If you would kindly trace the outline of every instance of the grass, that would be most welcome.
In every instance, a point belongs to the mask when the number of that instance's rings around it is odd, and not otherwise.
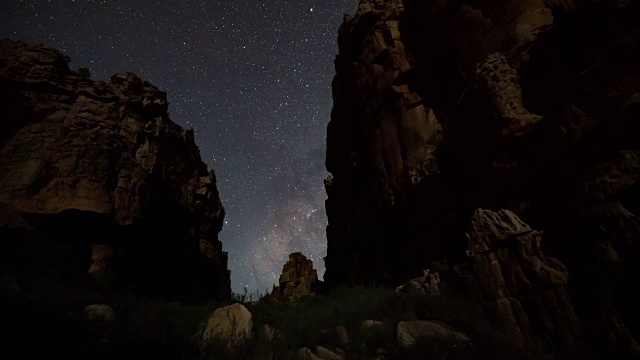
[[[200,358],[197,335],[203,323],[215,309],[223,305],[217,302],[185,303],[165,299],[151,298],[136,294],[112,292],[93,282],[69,284],[53,277],[33,283],[19,295],[0,297],[0,316],[3,320],[0,330],[4,335],[0,340],[0,346],[4,353],[13,354],[15,358],[94,358],[129,358],[138,353],[143,359],[149,356],[164,359]],[[116,319],[112,324],[90,322],[84,318],[84,307],[95,303],[108,305],[115,311]]]
[[[385,287],[343,287],[321,295],[304,297],[296,304],[276,302],[271,296],[238,294],[229,302],[243,302],[253,315],[255,336],[246,343],[229,346],[221,341],[202,344],[199,337],[206,321],[216,308],[228,304],[214,302],[186,303],[165,299],[151,298],[131,293],[119,293],[100,283],[91,282],[69,284],[53,278],[32,284],[19,295],[0,296],[0,316],[3,320],[0,331],[8,336],[0,337],[0,348],[12,358],[90,358],[95,359],[124,358],[187,359],[293,359],[296,351],[304,346],[313,350],[318,346],[347,350],[350,358],[371,358],[379,351],[384,351],[386,359],[424,359],[423,354],[444,353],[449,360],[465,358],[466,353],[450,349],[438,348],[438,344],[419,341],[412,349],[401,348],[396,341],[397,322],[411,320],[431,320],[444,322],[469,335],[473,341],[474,351],[472,358],[512,359],[516,356],[521,359],[545,359],[542,355],[532,352],[524,353],[510,344],[508,335],[490,325],[479,306],[474,308],[462,296],[445,296],[427,297],[414,293],[398,293]],[[83,316],[84,306],[97,303],[107,304],[116,312],[116,320],[110,324],[89,323]],[[344,326],[349,332],[350,347],[342,346],[335,331],[337,326]],[[363,331],[360,326],[366,319],[383,322],[383,328]],[[273,339],[269,340],[261,329],[267,325],[276,330]]]

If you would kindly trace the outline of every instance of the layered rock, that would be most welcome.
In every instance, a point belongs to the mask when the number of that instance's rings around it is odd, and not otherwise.
[[[528,341],[530,346],[537,346],[533,341],[542,337],[552,338],[556,353],[572,355],[569,357],[584,356],[583,331],[581,323],[576,316],[568,294],[569,274],[564,265],[555,259],[544,255],[541,249],[542,231],[533,230],[509,210],[496,212],[481,209],[477,209],[473,216],[467,253],[470,258],[468,266],[462,268],[470,283],[469,288],[495,325],[509,334],[515,346],[526,346]]]
[[[299,252],[289,254],[289,260],[284,264],[283,269],[278,282],[279,286],[274,286],[272,293],[277,298],[292,302],[297,301],[300,297],[312,294],[316,287],[321,283],[318,279],[317,271],[313,266],[312,260],[307,259],[303,254]]]
[[[463,233],[477,208],[508,209],[534,228],[544,230],[546,252],[567,267],[566,297],[542,296],[540,319],[571,304],[595,353],[621,357],[640,355],[634,336],[640,336],[639,313],[633,304],[640,299],[634,284],[638,282],[640,187],[638,183],[640,145],[640,73],[636,70],[640,59],[639,3],[635,2],[591,1],[472,1],[362,0],[354,16],[346,16],[339,35],[339,52],[333,86],[334,106],[328,130],[326,166],[332,175],[327,181],[328,247],[325,280],[331,286],[346,282],[402,283],[422,272],[429,260],[440,259],[465,263],[476,261],[465,254],[470,240]],[[490,244],[474,244],[488,252]],[[508,266],[524,267],[517,260]]]
[[[133,73],[114,74],[110,82],[94,81],[69,69],[67,57],[52,48],[3,40],[0,44],[0,100],[3,116],[0,128],[0,200],[32,220],[41,233],[81,248],[83,266],[93,274],[104,274],[114,253],[121,253],[119,267],[124,270],[122,278],[155,291],[223,297],[230,296],[226,254],[218,237],[225,215],[216,186],[216,177],[202,161],[191,130],[186,130],[169,119],[167,95]]]

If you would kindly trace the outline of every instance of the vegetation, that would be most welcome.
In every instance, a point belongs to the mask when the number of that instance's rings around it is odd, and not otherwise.
[[[243,302],[254,316],[254,337],[245,343],[230,346],[222,341],[202,344],[200,338],[206,321],[216,308],[228,304],[212,302],[189,303],[114,292],[100,283],[90,282],[81,285],[49,280],[34,284],[17,295],[0,296],[0,307],[3,320],[0,330],[5,334],[0,345],[18,358],[54,357],[75,358],[129,358],[133,357],[165,359],[293,359],[298,349],[305,347],[312,349],[321,346],[331,349],[343,347],[335,328],[343,325],[349,332],[349,353],[356,358],[373,358],[376,354],[384,353],[386,359],[422,359],[420,354],[433,353],[436,343],[418,343],[413,349],[403,349],[397,345],[395,330],[399,321],[424,319],[443,321],[465,332],[473,339],[474,351],[479,354],[490,354],[496,359],[524,358],[509,342],[508,336],[493,328],[481,317],[482,310],[470,308],[462,299],[443,296],[428,297],[415,293],[397,293],[391,289],[380,287],[343,287],[326,294],[303,297],[298,304],[279,302],[270,295],[242,293],[234,295],[231,302]],[[92,323],[84,318],[84,306],[97,303],[106,304],[115,310],[116,320],[112,323]],[[366,320],[382,321],[383,327],[363,331],[362,323]],[[457,355],[454,350],[446,358],[455,360]],[[529,354],[531,359],[544,359],[539,355]],[[271,339],[267,336],[268,328],[274,332]],[[441,353],[452,349],[437,349]]]

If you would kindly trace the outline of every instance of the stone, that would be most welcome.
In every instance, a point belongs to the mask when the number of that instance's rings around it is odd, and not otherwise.
[[[536,336],[531,324],[536,321],[552,324],[559,334],[572,334],[577,338],[583,336],[581,325],[567,296],[569,277],[566,267],[556,259],[545,256],[541,249],[542,232],[533,230],[517,216],[509,210],[495,211],[476,209],[472,221],[468,253],[471,258],[471,265],[468,273],[478,285],[483,306],[489,317],[498,323],[500,328],[510,335],[513,343],[522,345]],[[545,309],[551,307],[563,310],[546,312]]]
[[[274,337],[276,333],[276,329],[271,326],[268,324],[263,324],[262,329],[262,334],[266,339],[268,341],[273,341]]]
[[[410,347],[414,346],[420,341],[436,343],[441,347],[448,350],[455,347],[468,349],[469,353],[472,346],[470,338],[465,334],[454,329],[447,325],[429,321],[422,320],[418,321],[400,321],[397,328],[397,337],[399,344],[405,347]],[[431,356],[424,354],[426,358],[440,358],[443,354],[430,354]]]
[[[396,292],[409,293],[418,293],[423,295],[436,296],[441,294],[439,287],[440,281],[440,277],[438,272],[432,272],[429,270],[423,270],[423,276],[413,279],[402,285],[396,288]]]
[[[102,304],[94,304],[87,306],[84,310],[86,319],[90,321],[111,323],[115,321],[115,314],[114,310],[110,307],[106,305]]]
[[[475,252],[481,253],[488,250],[496,246],[500,242],[518,235],[526,234],[532,231],[530,227],[519,219],[513,212],[506,210],[500,210],[496,212],[481,209],[477,209],[472,218],[471,229],[472,233],[469,239],[469,247],[467,254],[472,257]]]
[[[88,272],[92,277],[97,278],[101,277],[105,272],[108,268],[109,263],[111,262],[113,258],[116,254],[114,247],[110,245],[91,244],[91,250],[92,252],[91,256],[90,265]]]
[[[5,205],[25,217],[36,218],[39,226],[33,229],[40,238],[67,237],[64,241],[74,242],[78,254],[92,252],[91,264],[83,270],[98,278],[110,266],[123,284],[173,297],[226,299],[230,297],[230,281],[227,266],[227,257],[218,238],[224,219],[224,212],[216,186],[216,176],[201,159],[192,130],[184,129],[169,118],[166,93],[132,73],[117,73],[108,82],[91,80],[69,69],[69,57],[56,50],[42,45],[31,45],[9,40],[0,40],[0,106],[5,116],[0,124],[0,175],[0,223]],[[86,259],[57,259],[63,263],[87,263]],[[51,233],[46,224],[56,224],[58,235]],[[12,226],[27,226],[13,216]]]
[[[289,255],[289,260],[284,264],[282,272],[279,278],[278,286],[274,286],[272,294],[278,298],[291,302],[296,302],[300,297],[313,294],[314,287],[321,282],[318,279],[317,271],[313,266],[313,262],[305,257],[302,253],[296,252]]]
[[[344,326],[337,326],[335,330],[337,337],[338,345],[344,348],[348,347],[350,344],[348,332],[346,327]]]
[[[240,304],[235,304],[217,309],[214,312],[209,318],[202,336],[204,343],[207,343],[214,339],[220,339],[224,341],[230,346],[235,343],[243,342],[252,338],[253,332],[253,322],[252,315],[246,307]]]
[[[302,348],[295,352],[295,359],[298,360],[324,360],[314,354],[310,349],[306,348]]]
[[[315,354],[321,359],[326,360],[345,360],[345,356],[337,353],[321,346],[316,346],[316,350]]]
[[[384,327],[384,325],[381,321],[369,320],[365,320],[361,325],[361,331],[364,332],[382,332]]]

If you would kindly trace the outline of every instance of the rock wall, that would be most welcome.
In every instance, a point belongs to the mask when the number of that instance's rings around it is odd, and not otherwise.
[[[454,264],[471,262],[465,252],[470,241],[464,234],[477,208],[509,210],[534,228],[544,230],[545,253],[559,260],[568,272],[567,296],[560,305],[546,300],[547,311],[573,308],[596,354],[614,354],[622,358],[640,354],[634,337],[640,336],[639,313],[633,304],[640,299],[636,286],[639,278],[640,200],[640,73],[637,65],[640,61],[640,4],[636,1],[474,1],[362,0],[354,16],[346,16],[339,33],[339,50],[333,87],[334,107],[328,128],[326,165],[332,176],[327,179],[328,249],[325,280],[329,284],[370,282],[399,284],[420,274],[430,260],[446,259]]]
[[[162,293],[227,298],[230,294],[227,257],[218,238],[223,222],[224,212],[216,186],[216,177],[202,161],[191,130],[186,130],[169,119],[167,94],[132,73],[118,73],[109,82],[93,81],[84,74],[71,71],[68,66],[69,59],[59,52],[47,47],[4,40],[0,42],[0,107],[2,114],[0,129],[0,200],[26,217],[41,235],[79,248],[81,268],[98,277],[111,267],[118,268],[124,281]]]

